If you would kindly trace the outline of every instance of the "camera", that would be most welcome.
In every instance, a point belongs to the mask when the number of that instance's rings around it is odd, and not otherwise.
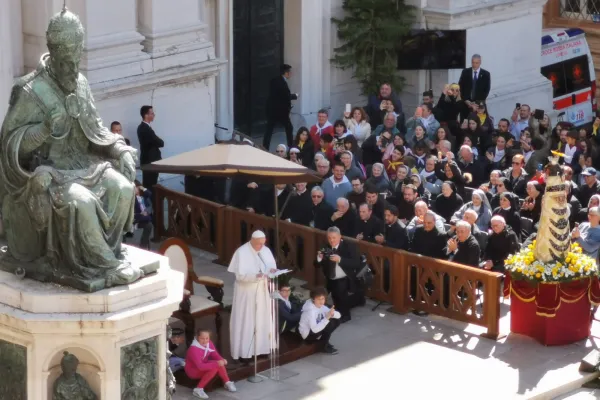
[[[335,254],[333,249],[327,248],[323,248],[319,250],[323,255],[323,259],[328,259],[333,255]]]

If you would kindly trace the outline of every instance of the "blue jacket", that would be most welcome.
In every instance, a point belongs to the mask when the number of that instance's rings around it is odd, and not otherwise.
[[[332,176],[321,183],[321,187],[324,193],[324,199],[326,203],[330,205],[335,209],[337,208],[337,199],[343,197],[353,189],[350,182],[346,176],[343,177],[342,182],[334,187],[333,181],[334,177]]]
[[[136,195],[136,200],[134,206],[134,223],[148,222],[152,220],[152,211],[151,200],[152,192],[147,188],[142,195],[144,202],[145,209],[148,215],[142,215],[142,209],[137,196]]]

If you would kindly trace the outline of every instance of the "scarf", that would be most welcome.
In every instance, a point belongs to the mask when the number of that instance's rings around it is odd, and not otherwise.
[[[502,160],[502,159],[505,155],[505,150],[499,150],[496,146],[493,162],[498,162]]]
[[[300,140],[297,145],[297,146],[299,149],[303,149],[303,147],[305,143],[305,141],[302,141]]]
[[[478,114],[479,120],[480,120],[480,124],[483,125],[487,117],[487,114],[485,113],[481,114]]]
[[[325,121],[327,122],[322,126],[324,127],[319,127],[318,122],[315,126],[317,130],[316,134],[317,133],[320,137],[321,136],[322,130],[333,126],[329,121]]]
[[[565,155],[564,159],[565,163],[569,164],[573,161],[573,157],[576,151],[577,151],[577,147],[575,146],[572,147],[567,144],[566,143],[564,151]]]
[[[435,175],[435,171],[427,172],[424,168],[419,174],[422,180],[424,180],[430,183],[434,183],[437,179],[437,176]]]
[[[401,165],[405,164],[401,161],[393,162],[390,158],[388,166],[388,172],[396,172],[398,167]]]
[[[204,351],[203,359],[207,357],[208,354],[215,351],[215,350],[210,348],[210,343],[209,341],[209,345],[205,347],[200,344],[197,340],[198,339],[194,339],[193,343],[192,341],[192,346],[199,348]]]
[[[414,156],[416,159],[416,167],[419,168],[424,168],[426,163],[425,161],[426,155],[426,154],[421,155],[423,156],[417,156],[415,153]]]

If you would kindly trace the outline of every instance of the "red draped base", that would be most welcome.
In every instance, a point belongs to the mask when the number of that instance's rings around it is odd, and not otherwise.
[[[533,285],[525,281],[512,281],[508,275],[505,280],[504,295],[510,295],[511,307],[511,332],[528,336],[547,346],[570,344],[589,337],[591,326],[591,305],[600,303],[600,286],[597,278],[590,279],[588,278],[568,283],[552,284],[541,284]]]

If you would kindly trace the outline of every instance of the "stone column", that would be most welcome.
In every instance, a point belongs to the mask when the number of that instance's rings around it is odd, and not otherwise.
[[[67,7],[73,12],[79,16],[86,31],[85,44],[85,49],[81,65],[81,70],[92,84],[142,74],[151,69],[152,65],[147,54],[143,52],[141,43],[144,38],[137,30],[136,0],[67,0]],[[47,51],[45,33],[50,18],[61,10],[63,5],[63,0],[23,0],[23,28],[25,44],[25,67],[30,70],[35,68],[41,54]]]
[[[68,0],[68,8],[80,17],[86,30],[85,51],[81,66],[82,71],[91,83],[105,82],[136,75],[141,75],[151,69],[151,63],[147,54],[142,51],[144,47],[140,44],[144,38],[137,30],[136,0],[104,0],[100,1],[90,0]]]
[[[329,82],[326,78],[326,71],[329,67],[329,61],[325,48],[322,44],[324,39],[329,43],[329,37],[324,32],[324,25],[331,23],[325,18],[330,14],[326,10],[330,5],[328,0],[301,0],[286,2],[284,9],[285,45],[284,62],[292,66],[292,77],[289,83],[291,91],[300,94],[299,99],[293,103],[294,107],[291,112],[300,114],[310,126],[316,119],[316,113],[320,108],[329,105],[328,89]],[[297,122],[293,117],[292,122]]]
[[[11,15],[11,2],[3,1],[0,4],[0,119],[3,119],[8,106],[14,75],[12,52],[11,23],[10,19]]]
[[[224,140],[230,139],[232,134],[234,125],[233,118],[233,15],[233,0],[216,0],[217,3],[216,16],[215,42],[217,58],[231,61],[222,67],[217,78],[217,122],[219,126],[229,129],[229,131],[225,131],[221,129],[216,129],[217,139]]]
[[[215,59],[214,50],[211,42],[207,40],[205,31],[207,27],[203,20],[204,1],[194,0],[137,0],[138,10],[138,30],[146,38],[143,42],[144,50],[152,57],[154,71],[168,68],[193,64],[208,60]]]

